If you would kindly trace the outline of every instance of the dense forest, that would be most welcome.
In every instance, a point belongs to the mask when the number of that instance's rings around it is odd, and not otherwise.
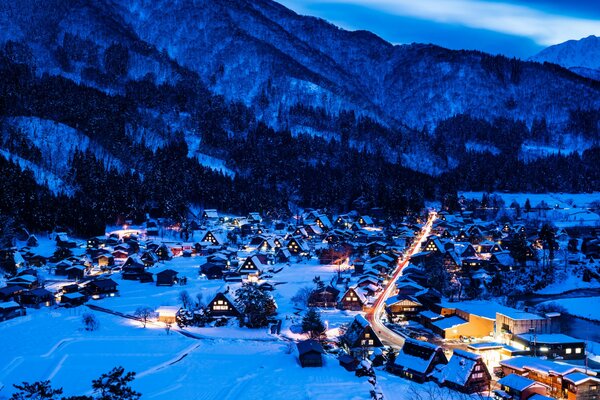
[[[123,90],[106,91],[59,76],[37,73],[35,67],[28,63],[27,49],[11,42],[0,52],[0,118],[23,116],[51,120],[79,131],[118,162],[120,169],[89,149],[74,151],[69,157],[66,170],[57,172],[70,191],[60,192],[52,191],[23,166],[23,162],[39,165],[45,156],[22,130],[3,123],[0,147],[9,155],[0,159],[0,214],[8,215],[29,228],[49,230],[62,225],[86,235],[102,232],[106,223],[114,223],[129,219],[140,220],[148,213],[182,220],[189,216],[190,205],[236,212],[288,213],[295,207],[326,207],[333,211],[345,211],[354,208],[382,207],[391,215],[401,215],[422,208],[426,199],[439,199],[458,190],[587,191],[600,188],[598,164],[600,151],[596,146],[580,154],[555,155],[526,163],[519,158],[517,150],[525,140],[547,141],[551,139],[542,119],[529,128],[523,122],[501,119],[490,122],[465,115],[458,115],[441,122],[433,132],[413,132],[410,137],[371,118],[347,110],[335,115],[321,108],[296,105],[285,118],[289,125],[300,125],[334,133],[328,137],[292,133],[288,128],[273,129],[255,117],[255,111],[240,103],[226,100],[207,89],[195,72],[184,73],[173,83],[156,84],[151,77],[135,80],[125,79],[127,51],[116,45],[106,50],[104,72],[88,73],[107,84],[118,83]],[[422,153],[450,171],[436,177],[401,166],[400,155],[414,146],[433,149]],[[228,175],[200,164],[189,147],[190,134],[202,142],[203,150],[223,160],[234,173]],[[591,112],[573,113],[571,120],[594,141],[597,134],[598,114]],[[146,137],[136,134],[147,122],[149,112],[162,117],[149,123],[161,139],[158,143],[146,143]],[[498,152],[465,151],[466,143],[473,140],[494,147]],[[174,129],[165,116],[186,115],[186,130]]]

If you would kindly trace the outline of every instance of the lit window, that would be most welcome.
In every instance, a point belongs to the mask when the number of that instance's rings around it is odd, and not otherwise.
[[[571,348],[567,348],[565,352],[567,353],[565,354],[571,354],[572,353],[572,349]]]
[[[580,354],[582,351],[582,349],[580,348],[576,348],[575,350],[577,354]]]
[[[226,305],[214,305],[213,308],[213,310],[221,310],[225,311],[228,310],[228,306]]]

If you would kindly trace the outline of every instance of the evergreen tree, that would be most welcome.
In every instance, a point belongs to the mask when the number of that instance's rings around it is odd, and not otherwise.
[[[103,374],[97,379],[92,381],[92,387],[96,396],[96,400],[136,400],[140,398],[141,394],[133,390],[129,385],[135,378],[135,372],[125,372],[124,368],[119,366],[114,368],[107,373]]]
[[[57,399],[63,392],[62,388],[54,389],[50,386],[50,382],[48,379],[47,381],[43,381],[31,383],[25,382],[13,385],[18,391],[11,396],[9,400],[52,400]]]
[[[266,326],[268,323],[268,318],[276,313],[277,307],[272,297],[268,294],[260,290],[255,283],[244,283],[241,288],[237,289],[235,293],[236,297],[236,304],[241,311],[243,320],[242,322],[250,328],[258,328]]]
[[[325,332],[325,326],[322,321],[320,315],[314,308],[310,308],[307,312],[303,318],[302,323],[302,331],[308,334],[311,339],[318,339],[322,338]]]

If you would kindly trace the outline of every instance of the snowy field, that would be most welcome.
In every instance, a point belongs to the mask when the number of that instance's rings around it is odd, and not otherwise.
[[[570,274],[566,274],[566,276],[561,277],[561,279],[555,282],[540,290],[536,291],[536,293],[543,294],[558,294],[573,290],[580,289],[591,289],[600,288],[600,282],[593,280],[591,282],[587,282],[583,281],[581,276],[574,275]]]
[[[107,313],[89,310],[86,306],[70,309],[28,309],[28,316],[0,323],[0,341],[7,344],[0,356],[0,399],[10,397],[13,383],[50,379],[55,387],[63,387],[66,395],[89,393],[91,380],[119,365],[138,374],[133,386],[147,398],[235,399],[284,398],[288,400],[321,398],[346,400],[369,399],[371,386],[366,380],[344,370],[333,356],[327,356],[324,368],[301,368],[290,339],[304,339],[294,328],[300,323],[303,313],[289,300],[301,287],[314,287],[313,278],[318,275],[327,284],[337,273],[336,267],[319,265],[315,259],[304,263],[275,265],[274,269],[284,268],[268,281],[277,286],[273,294],[278,306],[278,317],[283,320],[282,335],[272,335],[265,329],[250,330],[233,323],[226,327],[186,328],[195,338],[185,337],[174,328],[168,335],[161,323],[149,323],[145,329],[140,322]],[[198,266],[205,261],[203,257],[179,257],[150,269],[155,273],[168,267],[189,278],[186,286],[158,287],[153,284],[122,280],[119,273],[111,276],[119,285],[120,296],[89,302],[94,305],[131,315],[137,307],[179,306],[179,292],[186,289],[193,298],[200,292],[207,303],[216,292],[225,290],[228,284],[219,280],[198,279]],[[380,384],[388,399],[408,399],[411,382],[378,370]],[[328,334],[335,337],[341,324],[350,323],[357,313],[324,309],[322,317],[329,328]],[[81,318],[86,311],[96,315],[101,327],[95,332],[84,331]],[[232,293],[241,284],[229,284]]]
[[[534,210],[529,213],[522,212],[522,218],[526,219],[545,220],[551,220],[557,227],[584,226],[600,226],[600,216],[596,211],[588,209],[600,203],[600,192],[571,194],[569,193],[548,193],[544,194],[530,193],[514,193],[494,192],[493,194],[501,197],[508,209],[513,202],[517,202],[523,209],[528,198],[532,207],[536,208],[544,201],[552,210]],[[463,196],[467,199],[472,199],[481,200],[484,192],[462,192],[458,194]]]
[[[71,310],[32,310],[28,316],[0,324],[0,337],[3,343],[13,343],[5,347],[0,360],[0,398],[8,398],[13,383],[50,379],[55,387],[63,387],[66,395],[88,393],[91,381],[118,364],[138,373],[133,387],[149,399],[238,399],[283,398],[287,400],[322,399],[358,400],[369,399],[370,384],[339,366],[335,358],[327,355],[324,368],[301,368],[297,361],[297,356],[285,340],[257,341],[250,338],[242,339],[222,338],[211,340],[195,340],[151,325],[145,329],[137,322],[106,314],[94,312],[100,321],[99,331],[87,332],[82,329],[80,318],[83,308]],[[412,384],[417,390],[424,387],[378,370],[379,382],[387,399],[409,399]],[[15,341],[17,329],[19,340]]]
[[[560,306],[564,307],[569,314],[580,317],[593,320],[600,321],[600,309],[597,304],[600,304],[600,297],[583,297],[581,298],[569,298],[554,300],[544,303],[543,304],[551,303],[560,305]]]

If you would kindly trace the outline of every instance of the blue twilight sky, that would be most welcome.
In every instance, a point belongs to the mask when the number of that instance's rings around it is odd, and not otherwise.
[[[474,49],[524,58],[531,56],[548,46],[573,39],[578,39],[592,35],[600,36],[600,0],[277,0],[300,14],[317,16],[349,30],[368,30],[395,44],[418,42],[435,44],[452,49]]]

